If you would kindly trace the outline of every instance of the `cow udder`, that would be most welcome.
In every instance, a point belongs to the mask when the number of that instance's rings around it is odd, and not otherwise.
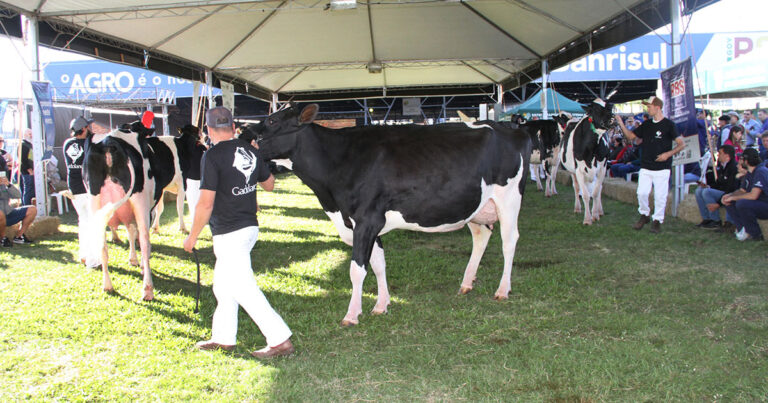
[[[118,201],[125,196],[125,192],[121,185],[112,181],[111,178],[107,178],[100,190],[101,207],[102,207],[109,203],[113,203]],[[111,227],[117,226],[121,223],[127,226],[130,223],[135,221],[130,202],[124,203],[118,208],[110,219],[108,225]]]
[[[483,206],[477,214],[471,218],[471,222],[482,225],[491,225],[498,221],[498,216],[496,210],[496,205],[493,199],[489,199]]]

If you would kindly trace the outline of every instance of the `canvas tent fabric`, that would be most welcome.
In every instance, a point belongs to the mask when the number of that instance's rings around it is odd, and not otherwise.
[[[186,79],[202,81],[208,71],[213,72],[214,82],[225,81],[235,85],[235,91],[267,100],[310,100],[436,95],[489,94],[500,88],[511,89],[539,77],[543,59],[554,69],[581,56],[635,38],[669,22],[670,0],[545,0],[537,1],[511,0],[418,0],[348,1],[354,8],[333,7],[339,1],[275,0],[186,1],[170,0],[0,0],[0,19],[9,35],[22,36],[18,14],[33,15],[38,19],[41,45],[76,51]],[[690,12],[717,0],[683,0],[684,11]]]
[[[555,91],[548,88],[546,100],[547,104],[547,109],[549,113],[555,113],[562,111],[572,113],[584,113],[580,103],[569,99]],[[508,113],[516,113],[520,114],[525,113],[542,113],[541,101],[543,91],[539,91],[527,100],[520,104],[510,109]]]

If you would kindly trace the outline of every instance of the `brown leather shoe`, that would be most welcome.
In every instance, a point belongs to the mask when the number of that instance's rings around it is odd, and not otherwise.
[[[211,351],[220,349],[226,351],[233,351],[236,346],[234,345],[225,345],[214,342],[209,340],[210,341],[202,341],[197,343],[195,347],[200,350],[207,351]]]
[[[650,221],[650,216],[643,215],[641,214],[639,219],[638,220],[632,227],[636,230],[641,230],[645,224],[649,223]]]
[[[286,340],[286,341],[274,347],[270,347],[268,346],[262,349],[252,352],[251,355],[259,359],[268,359],[280,356],[286,356],[292,354],[295,350],[295,349],[290,340]]]
[[[649,231],[650,232],[656,234],[660,233],[661,229],[660,228],[661,223],[657,220],[653,220],[652,224],[651,222],[651,227]]]

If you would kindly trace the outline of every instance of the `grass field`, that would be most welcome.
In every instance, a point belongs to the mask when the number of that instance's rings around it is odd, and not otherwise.
[[[375,301],[376,284],[372,272],[366,279],[359,327],[340,328],[350,296],[349,264],[350,248],[341,242],[310,191],[293,176],[279,177],[275,193],[259,193],[261,236],[252,254],[257,282],[294,332],[296,355],[262,363],[247,353],[265,344],[255,324],[241,311],[237,350],[233,353],[194,351],[193,343],[208,338],[215,301],[211,291],[213,258],[208,230],[198,244],[203,270],[201,313],[194,314],[195,266],[192,257],[184,252],[171,204],[165,210],[161,235],[152,237],[156,301],[142,303],[140,270],[127,264],[127,246],[110,244],[112,278],[117,295],[101,292],[101,272],[75,264],[77,244],[74,212],[64,216],[60,234],[38,240],[33,247],[16,246],[0,252],[0,400],[227,401],[768,401],[768,261],[765,243],[741,243],[669,218],[658,236],[632,230],[636,207],[605,199],[606,217],[591,228],[580,225],[583,215],[572,213],[573,193],[563,185],[557,198],[546,199],[529,184],[521,213],[520,236],[508,302],[491,300],[501,276],[502,258],[499,234],[495,232],[482,262],[474,291],[466,296],[456,295],[472,246],[468,229],[442,235],[398,231],[383,236],[392,303],[388,316],[368,315]]]

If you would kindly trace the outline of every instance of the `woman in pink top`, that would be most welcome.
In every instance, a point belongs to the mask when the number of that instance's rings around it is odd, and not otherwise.
[[[744,135],[744,131],[743,127],[739,125],[736,125],[730,128],[729,138],[725,141],[724,145],[731,145],[734,147],[736,155],[736,161],[738,162],[741,155],[743,151],[744,140],[743,135]]]

